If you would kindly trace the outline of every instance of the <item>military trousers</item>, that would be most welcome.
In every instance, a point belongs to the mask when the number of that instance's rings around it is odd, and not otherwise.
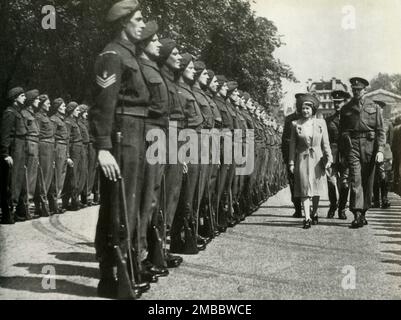
[[[88,188],[87,186],[88,193],[88,197],[94,190],[96,176],[97,166],[97,155],[96,150],[92,142],[90,142],[88,146]]]
[[[39,158],[39,142],[27,140],[27,147],[26,170],[25,172],[26,176],[26,184],[24,189],[26,193],[27,200],[31,203],[33,201],[35,193],[38,174]]]
[[[151,239],[155,240],[154,238],[148,236],[151,231],[152,233],[152,227],[156,227],[161,231],[163,222],[159,214],[160,203],[162,188],[162,180],[165,170],[166,165],[161,160],[161,155],[166,155],[167,146],[163,143],[158,143],[157,151],[147,154],[148,155],[145,159],[145,165],[144,180],[141,197],[142,197],[140,210],[141,224],[139,227],[140,233],[140,238],[139,249],[141,253],[141,257],[146,257],[148,253],[148,247],[151,246],[158,245],[155,243],[148,243]],[[157,125],[146,123],[145,126],[145,135],[152,130],[159,130],[165,134],[165,129]],[[147,151],[152,142],[146,142],[146,149]],[[162,215],[166,215],[164,211]],[[159,157],[160,161],[157,160]]]
[[[63,189],[64,184],[67,170],[67,148],[68,148],[67,144],[56,142],[55,146],[54,157],[54,168],[52,180],[50,188],[50,198],[49,203],[51,211],[56,212],[58,207],[57,203]]]
[[[358,139],[351,139],[352,147],[347,156],[347,162],[349,166],[350,197],[350,211],[354,213],[358,211],[364,213],[371,207],[375,169],[375,162],[374,141],[363,138]]]
[[[26,188],[25,165],[26,167],[26,143],[25,138],[16,137],[14,140],[14,144],[11,151],[11,156],[13,160],[13,165],[11,171],[11,202],[13,207],[16,208],[22,194]]]
[[[83,144],[82,146],[82,150],[80,162],[80,166],[78,172],[78,192],[81,196],[81,202],[87,204],[88,190],[88,144]]]
[[[140,218],[141,196],[144,182],[145,162],[145,119],[126,115],[118,115],[115,120],[118,125],[118,131],[122,133],[121,154],[121,158],[116,160],[120,165],[120,169],[125,189],[124,197],[125,197],[128,220],[126,225],[124,222],[124,216],[123,207],[121,203],[122,194],[121,181],[113,182],[107,179],[101,169],[100,174],[100,203],[99,214],[96,229],[95,243],[96,255],[100,265],[100,269],[101,277],[109,277],[117,263],[116,257],[113,248],[116,244],[120,248],[123,255],[127,253],[127,240],[138,250],[138,244],[139,232],[136,227],[141,224]],[[113,147],[112,154],[116,156],[116,131],[113,134]]]
[[[73,162],[73,166],[67,168],[67,172],[63,188],[62,195],[63,207],[67,207],[71,199],[71,206],[76,206],[79,201],[78,197],[79,193],[79,174],[81,170],[82,163],[81,163],[83,151],[83,147],[82,143],[74,143],[70,145],[70,158]]]
[[[54,142],[39,142],[39,160],[38,175],[35,196],[35,204],[37,205],[40,203],[48,203],[48,196],[51,200],[50,189],[54,173],[55,149]]]

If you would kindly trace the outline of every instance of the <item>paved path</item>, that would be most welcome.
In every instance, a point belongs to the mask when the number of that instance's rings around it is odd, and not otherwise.
[[[347,221],[320,219],[320,224],[308,230],[302,230],[302,220],[292,218],[292,209],[289,202],[289,190],[285,189],[267,201],[260,209],[244,221],[213,241],[204,252],[194,256],[184,256],[184,262],[178,269],[170,270],[170,276],[160,279],[141,299],[401,299],[401,198],[391,195],[392,208],[385,210],[373,210],[368,214],[369,226],[356,230],[349,229],[351,213]],[[96,299],[96,287],[98,280],[98,266],[95,260],[93,242],[98,208],[90,208],[77,212],[68,212],[62,215],[21,223],[11,226],[0,226],[0,299]],[[50,290],[42,287],[49,281],[44,275],[50,267],[56,271],[56,290]],[[321,218],[326,215],[328,201],[322,201],[320,212]]]

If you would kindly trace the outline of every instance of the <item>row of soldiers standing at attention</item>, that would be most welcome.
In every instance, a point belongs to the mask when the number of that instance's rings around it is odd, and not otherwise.
[[[330,205],[326,218],[333,218],[338,210],[338,219],[347,220],[346,207],[349,198],[349,209],[354,215],[354,220],[351,225],[352,228],[359,228],[367,224],[366,213],[369,208],[389,208],[388,191],[393,191],[400,194],[400,153],[399,149],[401,136],[400,126],[401,122],[400,116],[394,120],[394,128],[391,121],[383,117],[383,110],[386,106],[385,102],[377,100],[372,100],[365,96],[369,82],[363,78],[355,77],[350,79],[353,96],[343,90],[334,90],[331,94],[335,112],[326,118],[328,136],[333,157],[333,163],[327,172],[328,192]],[[302,93],[296,95],[296,111],[286,118],[284,127],[282,149],[285,162],[288,163],[288,155],[291,123],[300,118],[302,103]],[[294,217],[303,217],[300,198],[292,197],[295,209]],[[294,192],[294,182],[292,176],[289,172],[288,177],[292,195]]]
[[[160,277],[169,275],[168,268],[178,267],[183,260],[181,256],[172,254],[195,254],[204,249],[211,239],[238,223],[258,208],[261,203],[284,186],[286,174],[280,151],[281,129],[251,97],[248,93],[239,91],[237,82],[228,80],[222,75],[217,75],[189,53],[181,53],[176,42],[171,39],[158,39],[158,24],[152,20],[145,24],[137,1],[130,0],[117,3],[108,11],[107,20],[117,33],[115,39],[107,45],[99,55],[95,64],[95,74],[94,105],[90,108],[89,115],[101,170],[100,185],[100,205],[95,244],[100,269],[99,296],[114,298],[138,298]],[[242,152],[251,144],[247,139],[246,129],[254,131],[254,151],[250,157],[255,168],[247,175],[236,175],[237,165],[230,154],[228,161],[223,156],[224,143],[220,144],[219,163],[198,163],[203,150],[203,129],[215,129],[208,138],[214,140],[226,140],[227,135],[231,145],[234,129],[243,129],[239,142]],[[168,138],[158,145],[157,155],[175,153],[173,140],[182,148],[185,142],[177,140],[177,134],[191,128],[200,150],[195,161],[172,161],[149,161],[147,150],[152,146],[148,139],[156,132],[163,132]],[[213,154],[213,150],[208,149],[207,158]]]
[[[15,87],[8,91],[9,105],[2,114],[0,143],[2,160],[1,167],[1,179],[2,183],[1,198],[1,224],[8,224],[63,213],[67,210],[74,211],[91,204],[96,204],[98,192],[94,191],[94,199],[88,202],[88,198],[96,187],[96,154],[93,143],[93,139],[89,134],[88,119],[88,107],[83,104],[79,105],[73,101],[66,104],[62,98],[57,98],[52,102],[47,94],[42,94],[36,89],[25,91],[20,87]]]

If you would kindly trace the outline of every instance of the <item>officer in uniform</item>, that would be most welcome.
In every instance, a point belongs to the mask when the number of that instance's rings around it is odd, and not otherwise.
[[[330,172],[327,176],[328,188],[328,194],[330,203],[330,207],[326,218],[333,218],[338,207],[339,218],[344,220],[347,218],[345,212],[345,207],[348,197],[349,190],[348,183],[344,177],[346,169],[348,170],[342,155],[340,155],[338,146],[339,138],[340,109],[344,104],[346,100],[350,98],[349,93],[341,90],[335,90],[331,94],[334,105],[335,113],[326,118],[326,122],[327,126],[329,139],[333,157],[333,163]],[[337,203],[337,189],[338,191],[340,200]]]
[[[386,142],[383,153],[384,155],[384,161],[376,165],[376,171],[374,183],[373,202],[373,208],[380,208],[380,202],[383,209],[389,208],[391,204],[388,199],[388,191],[392,181],[392,165],[393,157],[391,147],[393,139],[393,132],[394,130],[391,121],[385,119],[384,122],[385,132],[386,138]],[[374,102],[382,108],[382,111],[385,107],[386,103],[382,101],[375,100]]]
[[[292,217],[302,218],[302,210],[300,198],[294,197],[294,178],[293,174],[289,171],[288,167],[289,159],[289,146],[291,135],[291,130],[292,122],[300,118],[300,109],[302,106],[302,100],[301,98],[305,94],[299,93],[295,95],[296,103],[296,110],[291,114],[286,117],[285,120],[282,137],[281,147],[283,158],[287,168],[287,175],[291,193],[291,199],[294,205],[295,211]]]
[[[98,205],[99,199],[99,173],[97,160],[97,156],[95,146],[95,141],[94,137],[90,128],[90,123],[88,122],[89,139],[88,150],[88,188],[87,186],[88,194],[88,198],[92,193],[94,197],[90,200],[88,200],[88,206]]]
[[[98,56],[95,65],[95,103],[90,110],[89,117],[98,152],[99,165],[102,171],[100,191],[100,208],[96,232],[95,247],[100,269],[100,281],[98,285],[98,295],[106,297],[133,299],[137,298],[145,291],[149,289],[149,282],[157,282],[157,274],[142,267],[142,262],[146,257],[138,255],[139,237],[141,223],[140,219],[141,197],[144,182],[145,164],[145,148],[146,120],[149,116],[150,94],[140,68],[137,57],[137,44],[141,39],[145,25],[137,0],[125,0],[117,3],[109,10],[106,20],[114,25],[119,31],[114,40],[110,42]],[[129,268],[131,258],[138,267],[132,275]],[[136,249],[133,255],[130,254],[130,243]],[[121,204],[120,198],[125,198],[125,206]]]
[[[351,225],[352,228],[359,228],[367,223],[365,216],[367,211],[370,207],[372,198],[375,164],[383,162],[383,154],[385,142],[385,135],[384,126],[381,108],[371,100],[363,96],[364,90],[369,84],[367,80],[357,77],[350,79],[353,94],[353,98],[346,104],[342,108],[340,112],[340,133],[342,141],[342,146],[340,151],[346,156],[347,163],[349,167],[350,195],[350,210],[354,215],[354,220]]]
[[[53,123],[48,116],[51,104],[49,98],[46,94],[43,94],[38,97],[39,102],[38,107],[38,111],[35,116],[39,127],[39,162],[37,184],[35,199],[35,205],[40,215],[45,217],[50,215],[49,201],[51,197],[49,193],[54,173],[55,149],[55,128]]]
[[[80,111],[78,107],[79,105],[74,101],[72,101],[67,104],[65,121],[69,134],[69,153],[72,163],[67,168],[67,172],[62,194],[62,200],[63,208],[68,210],[75,211],[79,210],[81,206],[79,199],[79,182],[82,165],[83,151],[82,135],[78,123],[78,119]]]
[[[21,113],[26,99],[24,89],[20,87],[16,87],[9,90],[7,97],[11,104],[4,112],[2,118],[0,146],[2,161],[4,161],[4,176],[8,178],[9,191],[5,192],[7,197],[2,197],[2,224],[12,224],[16,221],[26,221],[26,216],[15,214],[15,209],[23,192],[25,183],[24,168],[26,161],[26,138],[27,130]],[[8,194],[10,194],[11,201],[8,201]]]
[[[63,213],[67,210],[64,208],[59,208],[58,201],[61,195],[65,180],[67,169],[67,165],[72,167],[73,163],[70,157],[69,148],[70,133],[65,122],[66,110],[66,104],[62,98],[56,98],[52,104],[52,111],[53,115],[49,118],[52,122],[54,128],[55,144],[53,169],[54,167],[54,172],[50,189],[49,209],[52,214]]]

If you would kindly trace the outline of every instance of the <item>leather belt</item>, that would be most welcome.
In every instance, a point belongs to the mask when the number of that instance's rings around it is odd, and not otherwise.
[[[369,140],[373,140],[375,137],[376,136],[374,131],[360,132],[350,131],[349,134],[352,139],[353,139],[367,138]]]
[[[125,115],[139,117],[148,117],[148,109],[147,107],[143,107],[138,106],[134,107],[117,107],[115,113],[119,115]]]

